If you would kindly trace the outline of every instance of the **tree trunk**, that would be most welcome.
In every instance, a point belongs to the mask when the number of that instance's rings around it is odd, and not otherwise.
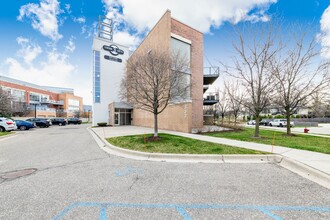
[[[256,115],[256,119],[255,130],[255,136],[253,137],[259,137],[259,132],[260,134],[259,129],[259,124],[260,118],[259,120],[259,115]]]
[[[224,121],[224,114],[221,115],[222,119],[221,118],[222,121],[221,123],[223,127]]]
[[[158,114],[154,114],[154,138],[157,138],[158,136]]]
[[[287,126],[287,135],[291,135],[291,131],[290,120],[290,112],[288,111],[286,111]]]

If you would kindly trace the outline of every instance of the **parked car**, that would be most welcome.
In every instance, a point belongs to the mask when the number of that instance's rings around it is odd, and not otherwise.
[[[44,118],[32,118],[25,120],[32,123],[35,123],[36,126],[42,128],[48,128],[50,126],[50,122],[46,119]]]
[[[5,132],[5,131],[9,132],[13,130],[16,130],[17,128],[16,123],[12,120],[7,118],[1,117],[0,118],[0,132]]]
[[[275,119],[269,123],[269,126],[273,126],[282,127],[287,126],[287,120],[285,119]],[[293,127],[294,126],[294,122],[290,122],[290,127]]]
[[[27,121],[19,120],[15,120],[15,121],[17,128],[17,129],[22,130],[28,130],[32,128],[35,128],[36,127],[35,123],[32,123]]]
[[[67,124],[67,120],[63,118],[55,118],[51,119],[52,126],[53,125],[65,126]]]
[[[259,124],[261,125],[268,126],[269,126],[269,123],[273,120],[271,119],[262,119]]]
[[[82,120],[78,118],[68,118],[67,120],[68,124],[81,124],[82,122]]]
[[[255,120],[251,120],[247,122],[247,125],[255,125],[256,123],[256,121]]]

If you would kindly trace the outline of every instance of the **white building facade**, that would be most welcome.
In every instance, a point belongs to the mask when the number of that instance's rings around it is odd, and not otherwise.
[[[129,49],[128,47],[117,44],[112,41],[102,38],[95,36],[93,42],[93,104],[92,108],[93,114],[93,120],[92,122],[93,126],[97,126],[97,123],[109,122],[109,113],[108,107],[109,103],[116,102],[120,102],[120,86],[123,75],[125,71],[125,66],[126,62],[129,57]]]

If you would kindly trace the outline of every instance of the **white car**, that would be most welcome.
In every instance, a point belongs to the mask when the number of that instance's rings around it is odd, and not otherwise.
[[[251,120],[247,122],[247,125],[255,125],[256,123],[256,121],[255,120]]]
[[[269,122],[269,126],[285,127],[287,126],[287,120],[285,119],[274,119],[273,121]],[[293,127],[294,126],[294,122],[290,122],[290,127]]]
[[[10,131],[18,129],[17,128],[16,124],[13,120],[1,117],[0,120],[0,132]]]

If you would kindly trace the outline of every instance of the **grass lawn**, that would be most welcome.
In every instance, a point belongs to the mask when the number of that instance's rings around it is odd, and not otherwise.
[[[163,153],[186,154],[267,154],[264,152],[256,151],[247,149],[227,146],[193,139],[178,136],[167,134],[162,133],[158,135],[160,136],[161,140],[157,141],[149,142],[144,143],[144,137],[149,137],[153,134],[143,135],[137,135],[108,138],[107,141],[113,145],[131,150],[147,152],[154,153]]]
[[[274,145],[287,147],[291,148],[307,150],[330,154],[330,138],[302,135],[286,136],[286,133],[278,131],[275,131],[260,129],[261,138],[253,138],[254,134],[254,128],[243,128],[243,131],[231,132],[225,132],[211,133],[205,134],[211,136],[231,139],[245,141],[272,145],[273,142]]]
[[[11,134],[11,132],[0,132],[0,136],[3,136]]]

